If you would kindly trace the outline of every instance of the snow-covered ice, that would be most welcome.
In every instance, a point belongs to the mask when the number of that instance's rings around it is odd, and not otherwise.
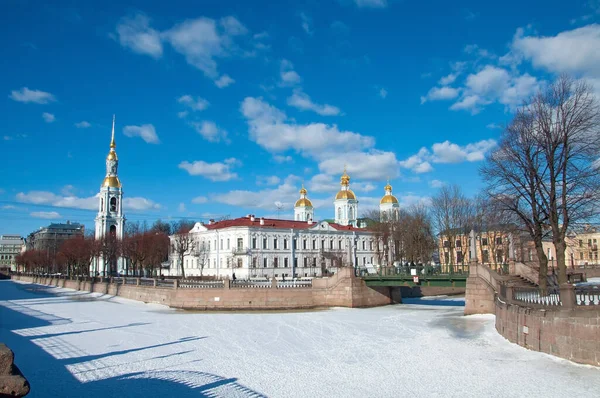
[[[236,397],[386,397],[407,396],[430,397],[534,397],[597,396],[600,389],[600,369],[576,364],[522,348],[506,341],[494,330],[494,316],[462,316],[463,308],[455,298],[439,297],[424,301],[429,305],[407,304],[368,309],[338,309],[309,312],[234,313],[189,313],[114,297],[2,280],[0,284],[0,340],[15,351],[17,364],[32,384],[31,397],[141,397],[164,396],[191,397],[213,396]]]

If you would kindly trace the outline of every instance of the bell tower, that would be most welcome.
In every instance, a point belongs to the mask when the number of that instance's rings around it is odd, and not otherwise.
[[[103,242],[104,249],[100,256],[94,260],[92,267],[92,275],[107,276],[118,272],[123,273],[124,267],[124,263],[123,259],[111,254],[111,248],[106,246],[115,246],[116,242],[123,239],[125,219],[122,208],[122,186],[118,176],[118,157],[116,152],[115,135],[115,118],[113,115],[112,132],[109,152],[106,158],[106,174],[101,186],[98,196],[99,202],[98,212],[95,221],[95,239]]]

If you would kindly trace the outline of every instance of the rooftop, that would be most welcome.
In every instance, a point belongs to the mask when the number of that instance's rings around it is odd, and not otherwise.
[[[276,229],[308,229],[313,228],[319,224],[318,220],[310,223],[306,221],[301,221],[265,218],[256,217],[252,215],[247,215],[249,216],[232,219],[219,221],[211,221],[203,226],[210,230],[214,230],[232,227],[250,227]],[[336,230],[343,231],[367,231],[363,228],[358,228],[351,226],[344,226],[336,223],[328,222],[329,225]]]

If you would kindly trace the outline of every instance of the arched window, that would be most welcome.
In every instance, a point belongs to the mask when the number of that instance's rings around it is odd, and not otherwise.
[[[337,217],[340,221],[342,218],[342,208],[340,207],[338,207],[338,217]]]
[[[399,219],[399,213],[398,209],[394,209],[394,217],[395,221],[398,221]]]
[[[352,220],[354,219],[354,211],[353,207],[350,207],[349,212],[349,219]]]
[[[100,207],[100,211],[104,211],[104,205],[103,198],[101,198]]]
[[[110,200],[110,211],[112,212],[116,212],[117,210],[117,199],[114,197],[113,196]]]
[[[117,235],[116,234],[116,227],[115,225],[111,225],[110,228],[110,234],[113,236]]]

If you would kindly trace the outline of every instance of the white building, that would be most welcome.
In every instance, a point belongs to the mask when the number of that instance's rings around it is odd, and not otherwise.
[[[341,180],[341,189],[335,197],[335,222],[313,221],[314,211],[311,201],[307,197],[307,191],[303,186],[300,192],[300,197],[294,206],[294,220],[266,219],[248,215],[244,217],[216,222],[212,220],[207,224],[197,223],[190,232],[194,238],[194,248],[183,257],[185,276],[202,276],[232,277],[234,272],[237,278],[270,277],[305,277],[320,276],[326,271],[334,271],[339,266],[365,267],[379,262],[376,235],[367,229],[357,227],[358,201],[355,195],[349,188],[350,178],[344,170]],[[181,275],[181,263],[176,253],[171,253],[170,269],[165,273],[172,276]]]
[[[25,251],[25,239],[18,235],[0,235],[0,271],[5,270],[17,271],[16,262],[15,260],[16,256]]]
[[[123,240],[125,219],[122,207],[122,186],[118,176],[118,157],[116,152],[115,133],[115,119],[113,115],[112,130],[110,148],[109,152],[106,158],[106,174],[100,188],[98,213],[95,219],[95,239],[100,240],[110,234],[118,240]],[[101,256],[93,260],[91,272],[94,275],[98,274],[104,276],[114,272],[122,273],[124,269],[124,258],[106,259]]]

